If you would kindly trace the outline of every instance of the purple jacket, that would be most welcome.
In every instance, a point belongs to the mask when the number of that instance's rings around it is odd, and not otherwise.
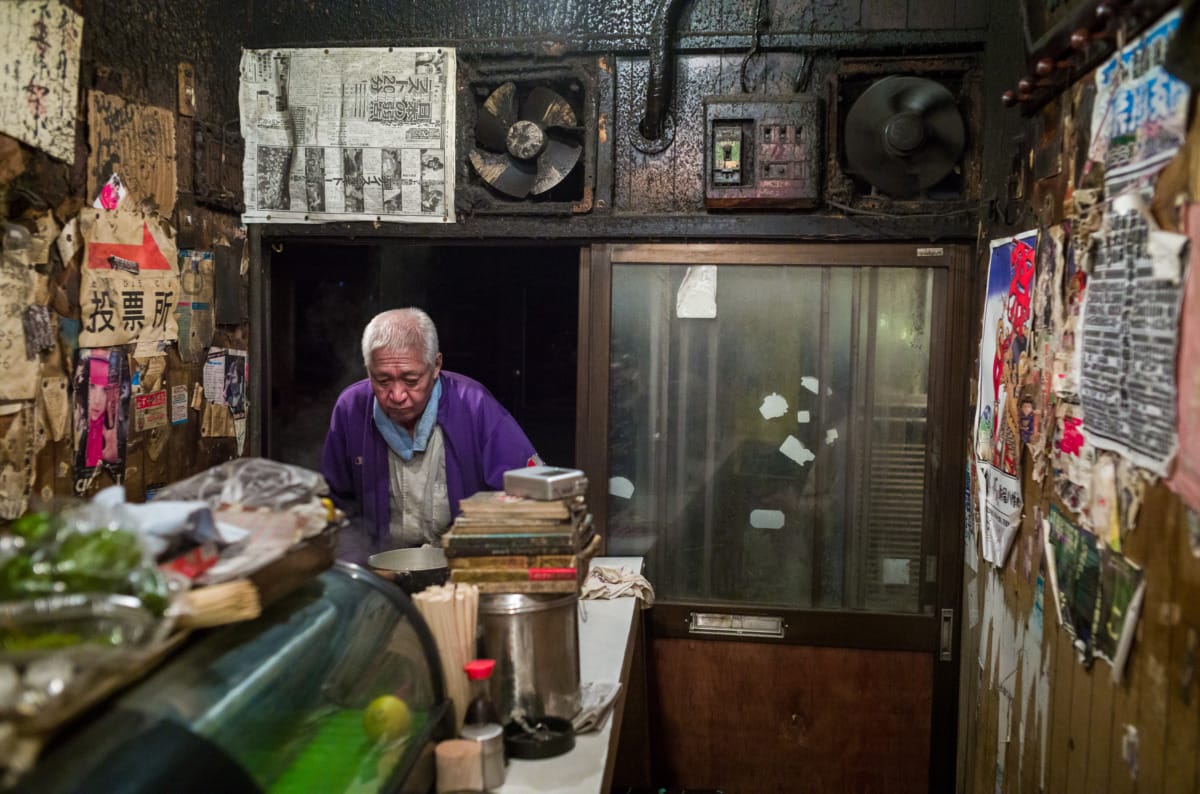
[[[340,395],[334,407],[319,466],[329,486],[334,503],[351,519],[353,525],[341,534],[338,557],[362,563],[370,553],[388,549],[390,512],[388,447],[372,420],[373,393],[368,378],[348,386]],[[459,501],[481,490],[503,490],[503,471],[526,466],[535,453],[534,447],[510,413],[478,382],[466,376],[444,370],[439,375],[443,388],[439,399],[437,423],[442,429],[445,447],[446,479],[451,518],[459,515]]]

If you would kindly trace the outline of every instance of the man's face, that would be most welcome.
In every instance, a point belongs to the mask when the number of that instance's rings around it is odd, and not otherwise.
[[[442,356],[438,353],[435,364],[431,367],[426,364],[419,349],[411,348],[400,352],[377,349],[372,352],[368,373],[374,394],[385,414],[394,422],[412,431],[429,401],[434,383],[440,371]]]

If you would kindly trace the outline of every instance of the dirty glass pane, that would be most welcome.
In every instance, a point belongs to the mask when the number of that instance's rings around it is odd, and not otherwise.
[[[700,267],[631,264],[613,266],[609,415],[609,553],[644,555],[660,599],[901,612],[921,612],[925,527],[924,485],[933,275],[922,269],[727,265]]]

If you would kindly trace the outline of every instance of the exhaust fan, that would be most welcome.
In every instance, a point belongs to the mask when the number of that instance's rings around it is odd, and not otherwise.
[[[476,146],[468,156],[477,174],[490,186],[512,198],[520,199],[545,193],[567,178],[582,156],[584,131],[568,101],[554,91],[543,86],[534,87],[520,102],[515,82],[505,82],[490,94],[479,111],[475,129]]]
[[[965,144],[965,127],[955,96],[941,83],[921,77],[893,75],[876,81],[853,104],[847,114],[844,126],[844,147],[849,170],[881,192],[899,198],[915,196],[935,185],[952,172],[963,153]]]

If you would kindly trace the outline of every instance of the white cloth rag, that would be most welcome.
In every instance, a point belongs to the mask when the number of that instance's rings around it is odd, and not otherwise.
[[[603,566],[592,566],[581,590],[581,599],[610,599],[628,596],[634,596],[642,599],[642,608],[649,608],[654,603],[654,588],[644,576],[621,569]]]

